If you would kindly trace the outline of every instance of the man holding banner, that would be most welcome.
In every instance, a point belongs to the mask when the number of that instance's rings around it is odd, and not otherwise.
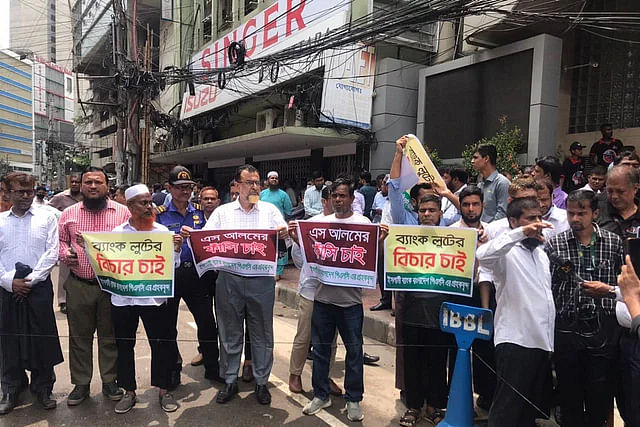
[[[331,405],[330,395],[331,391],[329,376],[333,339],[337,329],[346,347],[345,374],[345,395],[347,416],[350,421],[360,421],[364,417],[360,405],[364,391],[363,368],[364,364],[362,327],[363,323],[362,286],[375,289],[377,260],[378,228],[370,225],[369,219],[353,212],[354,186],[350,178],[339,178],[332,184],[331,199],[335,213],[325,218],[323,223],[311,222],[298,222],[298,240],[301,244],[305,261],[309,266],[310,275],[320,281],[314,299],[311,331],[314,359],[312,377],[314,399],[302,409],[305,415],[313,415]]]
[[[170,384],[170,374],[176,356],[171,341],[171,318],[166,297],[136,297],[124,296],[112,293],[111,297],[112,315],[118,351],[118,384],[127,392],[115,407],[115,412],[119,414],[125,413],[132,409],[136,402],[135,355],[136,333],[140,318],[143,322],[151,350],[151,385],[159,388],[159,399],[162,409],[167,412],[174,412],[178,407],[177,402],[167,390]],[[114,228],[113,233],[130,233],[142,231],[149,231],[171,233],[166,227],[156,222],[151,193],[143,183],[128,188],[125,192],[127,206],[132,215],[128,222]],[[182,238],[179,234],[173,234],[174,254],[173,261],[175,267],[179,266]]]
[[[267,385],[273,362],[273,308],[275,296],[275,274],[261,276],[232,273],[221,268],[216,284],[216,309],[221,345],[221,375],[225,380],[225,388],[217,393],[216,402],[223,404],[231,400],[238,392],[237,380],[242,353],[244,322],[246,317],[251,340],[253,373],[256,383],[256,398],[260,404],[268,404],[272,401]],[[249,164],[237,168],[235,179],[238,185],[239,193],[237,200],[216,209],[205,225],[204,230],[278,230],[279,238],[287,238],[287,228],[286,223],[280,212],[274,205],[259,200],[261,182],[258,170]],[[183,228],[183,236],[189,237],[191,231],[187,228]]]

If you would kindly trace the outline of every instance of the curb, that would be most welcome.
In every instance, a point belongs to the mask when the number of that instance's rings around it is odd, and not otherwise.
[[[396,341],[395,322],[389,322],[372,315],[369,311],[365,309],[363,325],[363,336],[391,345],[395,345]],[[297,308],[297,301],[298,299],[297,290],[276,283],[276,300],[291,308]]]

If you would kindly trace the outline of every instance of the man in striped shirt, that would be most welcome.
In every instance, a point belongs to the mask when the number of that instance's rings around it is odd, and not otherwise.
[[[80,405],[88,396],[93,370],[93,336],[97,329],[100,374],[103,383],[102,392],[110,400],[119,401],[124,393],[115,383],[117,374],[117,352],[111,315],[110,294],[101,290],[89,261],[84,252],[83,232],[111,231],[117,226],[127,222],[131,215],[127,208],[107,198],[108,193],[107,176],[102,168],[90,167],[81,174],[81,191],[83,195],[83,201],[68,208],[62,213],[59,224],[59,253],[61,262],[65,263],[71,270],[70,277],[67,283],[67,316],[69,328],[69,354],[71,381],[75,387],[66,401],[69,406]]]

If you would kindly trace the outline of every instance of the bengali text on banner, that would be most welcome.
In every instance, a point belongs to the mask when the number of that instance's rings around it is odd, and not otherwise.
[[[100,232],[88,233],[82,233],[85,241],[85,251],[102,289],[107,292],[117,295],[134,298],[165,297],[173,297],[174,283],[173,233],[169,232],[132,232],[122,233]]]
[[[311,276],[323,283],[329,285],[375,289],[376,285],[377,254],[379,229],[377,225],[362,224],[332,223],[309,221],[298,221],[298,235],[304,259],[308,263]]]
[[[192,231],[189,241],[189,245],[192,251],[195,267],[201,277],[207,270],[220,270],[246,277],[275,276],[277,265],[277,229],[248,229],[246,230],[200,230]]]
[[[385,241],[385,290],[400,291],[424,291],[468,296],[472,296],[473,284],[473,278],[477,233],[475,229],[464,228],[415,226],[393,225],[389,227],[389,234]]]

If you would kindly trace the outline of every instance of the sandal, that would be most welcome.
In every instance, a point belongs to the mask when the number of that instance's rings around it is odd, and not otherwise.
[[[434,409],[433,412],[425,414],[425,419],[432,423],[435,426],[439,423],[444,420],[445,416],[445,412],[439,409]]]
[[[420,419],[420,411],[415,409],[408,409],[402,417],[399,422],[401,426],[411,427],[416,425]]]

